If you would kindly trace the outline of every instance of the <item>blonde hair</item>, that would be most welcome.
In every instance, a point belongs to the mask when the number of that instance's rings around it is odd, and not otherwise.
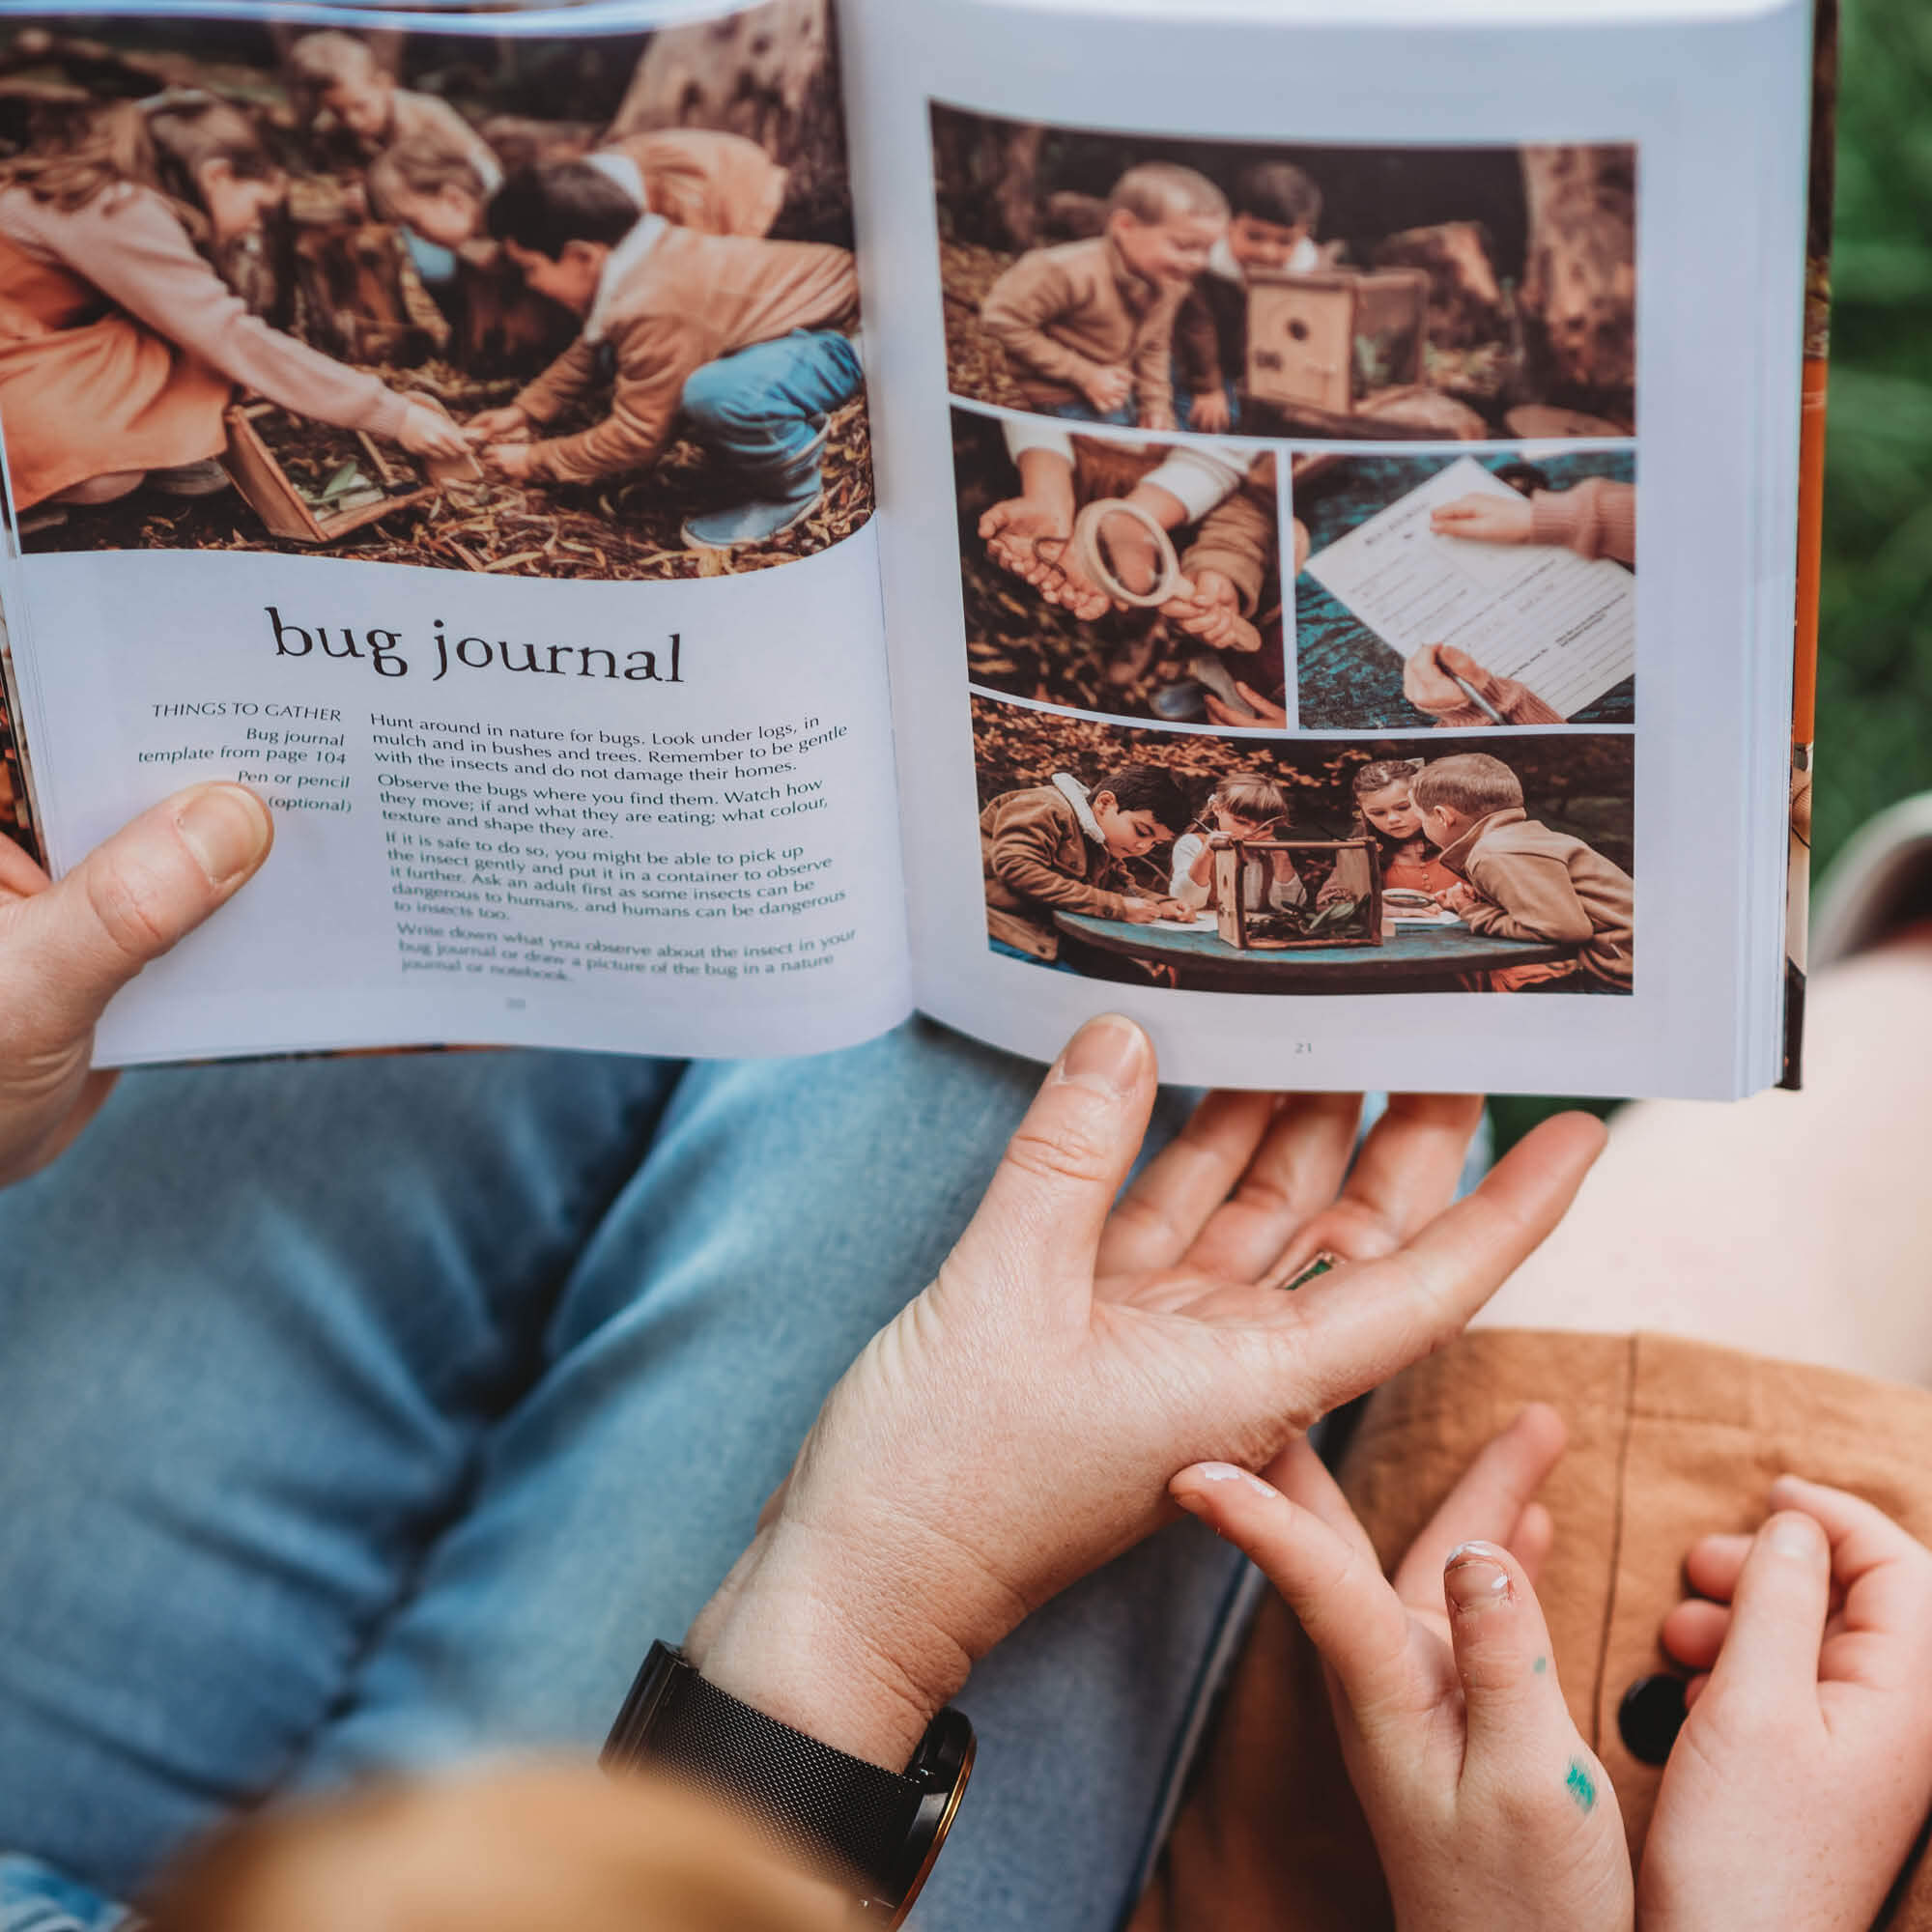
[[[1265,823],[1288,818],[1289,808],[1286,796],[1275,781],[1258,772],[1236,772],[1223,779],[1208,801],[1208,809],[1222,808],[1248,821]]]
[[[364,40],[339,30],[325,30],[303,36],[291,45],[285,60],[289,75],[299,87],[319,95],[337,85],[372,79],[384,72],[374,51]]]
[[[489,196],[483,178],[471,159],[432,137],[413,136],[386,148],[368,165],[366,186],[377,213],[391,222],[398,218],[400,202],[406,198],[427,198],[453,185],[473,198],[480,208]]]
[[[1449,755],[1427,763],[1411,781],[1411,800],[1419,810],[1434,810],[1446,806],[1463,817],[1477,819],[1500,810],[1523,808],[1524,794],[1519,777],[1500,760],[1484,753]]]
[[[1108,213],[1124,213],[1143,224],[1156,224],[1177,216],[1197,216],[1226,220],[1230,212],[1226,197],[1214,184],[1194,170],[1170,162],[1146,162],[1128,168],[1117,181],[1108,199]]]

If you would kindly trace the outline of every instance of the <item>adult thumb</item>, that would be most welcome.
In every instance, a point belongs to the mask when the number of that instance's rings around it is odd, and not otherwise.
[[[980,1208],[948,1262],[947,1279],[991,1286],[1021,1282],[1039,1286],[1075,1281],[1091,1286],[1096,1252],[1108,1215],[1143,1142],[1155,1093],[1155,1057],[1146,1034],[1130,1019],[1110,1013],[1084,1024],[1058,1059],[1010,1141]]]
[[[147,810],[90,853],[61,880],[0,909],[0,1005],[11,1011],[7,1041],[12,1051],[46,1051],[86,1036],[115,993],[215,911],[259,868],[273,839],[270,810],[251,791],[236,783],[213,782],[187,788]]]

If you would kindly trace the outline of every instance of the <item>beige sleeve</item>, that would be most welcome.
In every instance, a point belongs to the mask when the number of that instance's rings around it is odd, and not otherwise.
[[[1052,863],[1057,838],[1051,819],[1042,818],[1007,825],[994,835],[987,859],[991,870],[1010,891],[1036,903],[1099,918],[1120,919],[1124,911],[1123,896],[1090,885],[1057,868]]]
[[[651,465],[668,440],[686,380],[698,364],[691,353],[691,331],[668,317],[650,316],[629,325],[617,345],[617,370],[609,415],[578,435],[537,442],[532,448],[530,474],[556,480],[584,482]]]
[[[1181,290],[1162,298],[1147,315],[1135,336],[1131,356],[1136,405],[1144,425],[1157,428],[1175,427],[1172,369],[1176,320],[1187,291]]]
[[[1574,945],[1587,943],[1593,930],[1589,916],[1576,893],[1567,867],[1555,857],[1519,853],[1485,858],[1479,851],[1468,863],[1468,881],[1489,902],[1470,909],[1463,917],[1472,930],[1504,936]]]
[[[1536,491],[1531,497],[1531,542],[1564,546],[1590,559],[1606,557],[1634,566],[1636,539],[1636,486],[1598,476],[1562,492]]]
[[[375,377],[325,355],[254,317],[195,249],[181,223],[157,195],[145,191],[110,192],[70,214],[41,210],[43,243],[121,308],[238,384],[303,417],[393,437],[401,426],[409,403]]]
[[[1194,539],[1180,558],[1182,571],[1191,578],[1198,571],[1212,569],[1229,579],[1236,587],[1243,615],[1252,615],[1258,606],[1275,538],[1274,518],[1247,486],[1234,492],[1204,516],[1197,526]]]
[[[988,331],[1017,364],[1049,379],[1080,387],[1102,366],[1046,334],[1046,325],[1068,310],[1073,298],[1070,277],[1045,249],[1024,255],[998,278],[981,302],[980,317]]]
[[[595,384],[596,348],[580,336],[516,395],[513,406],[538,424],[546,424],[589,393]]]

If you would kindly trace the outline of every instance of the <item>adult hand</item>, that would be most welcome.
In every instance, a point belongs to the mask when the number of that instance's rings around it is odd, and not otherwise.
[[[1189,428],[1194,432],[1210,435],[1224,434],[1232,425],[1232,413],[1225,390],[1216,387],[1191,396],[1189,410]]]
[[[1489,493],[1469,494],[1434,509],[1430,520],[1433,534],[1494,544],[1527,544],[1531,539],[1533,513],[1529,499],[1513,494],[1508,497]]]
[[[482,460],[496,473],[513,480],[527,478],[532,469],[532,445],[526,442],[500,442],[487,445],[480,452]]]
[[[405,449],[415,455],[441,458],[462,458],[470,452],[464,429],[441,412],[421,403],[411,402],[406,409],[395,438]]]
[[[1154,1054],[1138,1026],[1112,1015],[1085,1026],[1058,1061],[1010,1144],[978,1214],[935,1280],[866,1350],[828,1399],[770,1519],[691,1634],[701,1669],[723,1688],[842,1749],[897,1767],[979,1658],[1042,1602],[1170,1520],[1169,1479],[1202,1460],[1260,1468],[1324,1412],[1448,1340],[1555,1224],[1605,1140],[1600,1123],[1574,1114],[1544,1124],[1507,1154],[1473,1196],[1445,1210],[1482,1108],[1475,1098],[1397,1097],[1350,1167],[1359,1103],[1355,1096],[1215,1094],[1115,1206],[1144,1135],[1155,1090]],[[1322,1246],[1356,1260],[1290,1295],[1273,1287]]]
[[[1871,1924],[1932,1804],[1932,1553],[1875,1507],[1848,1493],[1786,1476],[1771,1488],[1774,1514],[1755,1536],[1710,1536],[1690,1548],[1686,1576],[1704,1600],[1680,1604],[1663,1624],[1664,1648],[1694,1672],[1691,1706],[1665,1766],[1638,1880],[1644,1932],[1861,1932]]]
[[[524,411],[512,404],[481,412],[468,420],[463,427],[463,434],[470,444],[477,445],[500,442],[529,432],[531,420]]]
[[[1204,700],[1211,720],[1224,725],[1240,726],[1267,726],[1286,729],[1289,718],[1284,707],[1271,701],[1247,684],[1236,679],[1235,688],[1254,715],[1245,717],[1236,712],[1211,691],[1205,692]]]
[[[1473,703],[1456,680],[1460,677],[1511,724],[1562,723],[1561,716],[1520,681],[1496,675],[1458,647],[1437,643],[1423,646],[1404,663],[1404,695],[1413,706],[1441,720],[1452,717],[1458,724],[1488,725],[1491,722]]]
[[[1242,1549],[1268,1575],[1322,1658],[1342,1752],[1379,1856],[1401,1932],[1630,1932],[1634,1886],[1619,1810],[1606,1776],[1571,1721],[1550,1660],[1550,1643],[1531,1580],[1550,1544],[1551,1521],[1533,1496],[1565,1445],[1557,1412],[1535,1404],[1481,1452],[1387,1580],[1372,1544],[1313,1449],[1297,1441],[1263,1478],[1219,1463],[1182,1470],[1171,1485],[1176,1499]]]
[[[55,883],[11,840],[0,836],[0,1186],[16,1180],[51,1160],[77,1135],[107,1095],[115,1074],[89,1071],[94,1027],[113,995],[228,899],[260,867],[272,839],[269,810],[250,792],[236,783],[208,783],[185,789],[136,818]]]
[[[1117,365],[1095,365],[1079,381],[1078,385],[1091,405],[1102,414],[1112,413],[1125,404],[1131,394],[1132,381],[1128,371]]]

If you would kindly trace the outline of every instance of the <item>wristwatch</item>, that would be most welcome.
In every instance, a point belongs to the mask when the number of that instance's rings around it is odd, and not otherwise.
[[[738,1700],[705,1680],[679,1649],[655,1641],[629,1691],[601,1755],[606,1768],[655,1768],[708,1791],[747,1817],[775,1851],[791,1861],[830,1869],[851,1887],[867,1920],[899,1927],[924,1883],[957,1811],[975,1759],[975,1735],[965,1715],[948,1706],[932,1720],[905,1771],[897,1774],[840,1752]]]

